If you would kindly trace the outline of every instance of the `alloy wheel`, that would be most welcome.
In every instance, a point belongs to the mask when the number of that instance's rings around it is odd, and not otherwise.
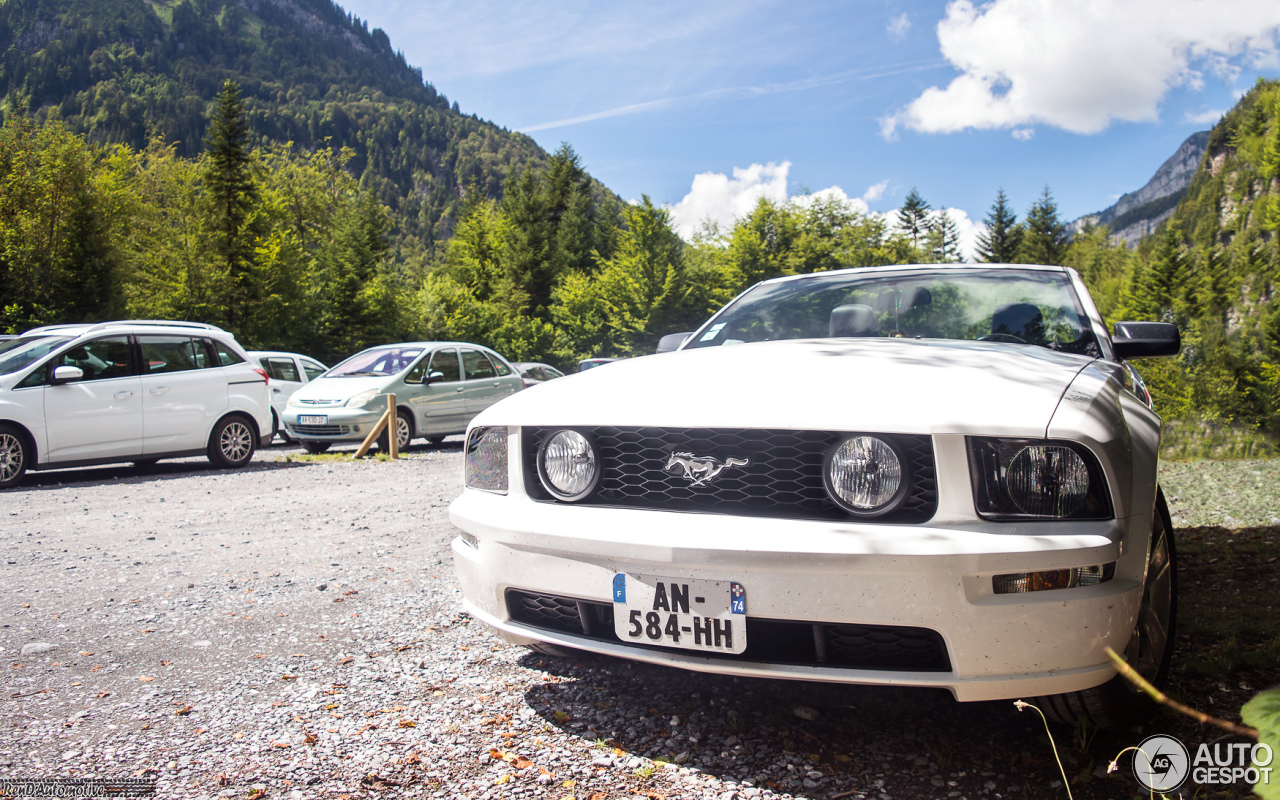
[[[245,460],[251,455],[253,442],[252,434],[247,425],[238,421],[233,421],[224,427],[219,438],[219,448],[226,459],[232,462],[239,462]]]

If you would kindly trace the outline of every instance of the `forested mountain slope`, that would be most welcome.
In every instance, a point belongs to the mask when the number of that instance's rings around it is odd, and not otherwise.
[[[1183,331],[1184,349],[1179,359],[1142,365],[1165,405],[1162,413],[1256,426],[1274,435],[1280,434],[1280,304],[1274,301],[1280,282],[1280,103],[1280,82],[1259,81],[1209,134],[1206,152],[1175,211],[1156,233],[1143,242],[1116,282],[1108,282],[1105,263],[1122,263],[1097,251],[1091,259],[1078,249],[1079,268],[1103,289],[1100,302],[1110,319],[1164,319],[1178,323]]]
[[[59,114],[71,129],[96,144],[125,143],[140,151],[153,131],[175,145],[178,156],[192,157],[202,151],[207,120],[219,90],[228,78],[238,84],[257,143],[292,142],[304,151],[349,146],[355,153],[347,167],[392,210],[398,233],[430,241],[447,238],[455,224],[464,187],[474,185],[488,197],[498,197],[510,168],[546,164],[546,153],[530,138],[460,112],[395,51],[385,31],[369,28],[329,0],[5,0],[0,6],[0,116]]]
[[[1070,224],[1074,231],[1079,231],[1087,224],[1108,226],[1114,239],[1133,247],[1142,239],[1154,232],[1160,223],[1168,218],[1181,200],[1191,179],[1195,174],[1203,157],[1209,136],[1209,131],[1201,131],[1193,134],[1185,140],[1175,153],[1166,160],[1147,183],[1139,190],[1125,194],[1116,203],[1100,212],[1084,216]]]

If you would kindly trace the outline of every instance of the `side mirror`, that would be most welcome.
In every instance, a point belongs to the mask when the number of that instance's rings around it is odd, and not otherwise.
[[[426,385],[444,379],[444,374],[439,371],[434,371],[429,373],[423,383]]]
[[[692,332],[682,332],[665,335],[659,340],[655,353],[661,353],[675,351],[692,335]]]
[[[84,372],[81,368],[72,366],[59,366],[54,369],[52,381],[52,385],[60,385],[75,381],[81,380],[84,376]]]
[[[1116,357],[1123,360],[1133,358],[1156,357],[1167,357],[1177,355],[1181,347],[1180,333],[1176,325],[1170,323],[1154,322],[1128,322],[1116,322],[1114,326],[1115,334],[1112,339]]]

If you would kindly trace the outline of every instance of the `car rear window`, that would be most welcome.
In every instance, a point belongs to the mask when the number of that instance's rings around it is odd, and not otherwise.
[[[280,381],[301,382],[296,366],[293,360],[289,358],[275,357],[264,359],[264,366],[271,379]]]
[[[462,357],[466,380],[490,378],[495,377],[494,367],[484,353],[476,350],[463,348]]]
[[[196,370],[211,366],[209,353],[204,344],[204,340],[181,336],[139,336],[138,340],[142,353],[144,374],[154,374]]]
[[[239,363],[243,363],[246,360],[234,350],[228,347],[225,343],[215,340],[208,340],[216,355],[219,362],[219,366],[228,366]]]

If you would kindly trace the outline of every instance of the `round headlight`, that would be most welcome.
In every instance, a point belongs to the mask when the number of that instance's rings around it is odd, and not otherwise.
[[[597,459],[593,448],[586,437],[574,430],[560,430],[546,439],[541,447],[539,455],[540,475],[544,488],[558,499],[569,501],[576,501],[586,496],[594,487],[598,476]]]
[[[905,494],[907,478],[903,462],[894,447],[884,440],[872,436],[858,435],[844,440],[828,456],[826,474],[827,489],[833,500],[852,513],[863,515],[878,515],[895,508]]]
[[[1082,507],[1088,493],[1089,479],[1087,466],[1079,454],[1066,446],[1027,446],[1017,453],[1009,464],[1006,480],[1007,491],[1011,500],[1022,513],[1040,516],[1067,517]]]

